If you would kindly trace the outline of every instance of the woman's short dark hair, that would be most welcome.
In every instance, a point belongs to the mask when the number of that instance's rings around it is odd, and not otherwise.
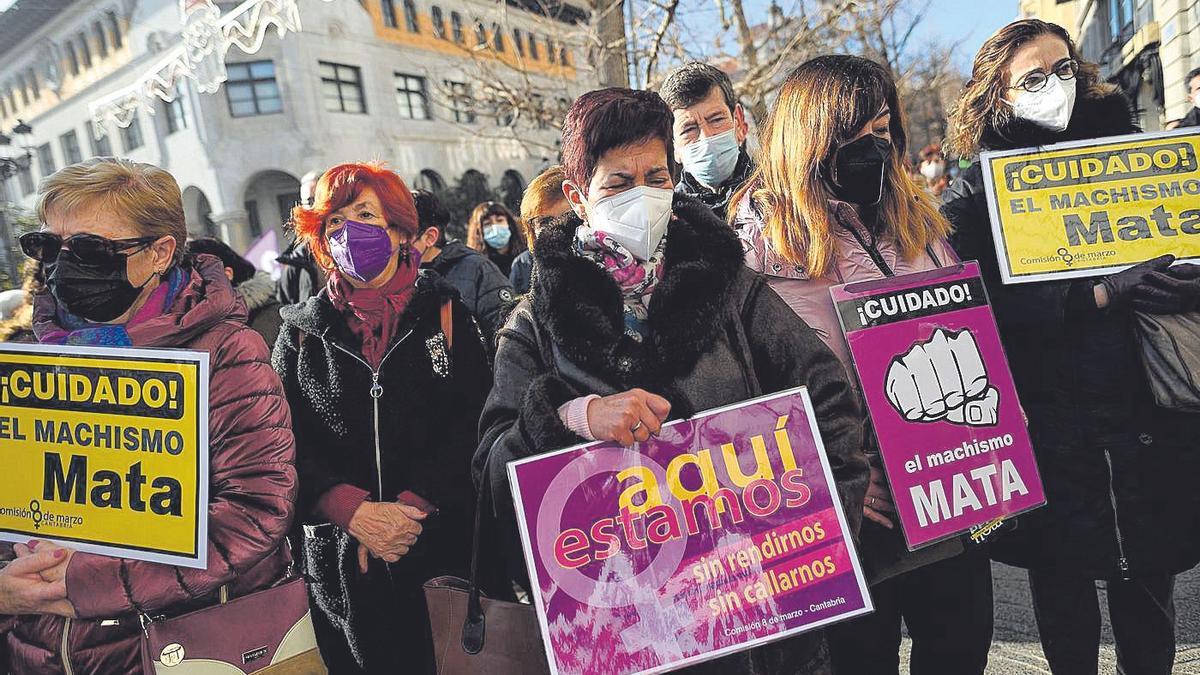
[[[672,111],[656,92],[618,88],[608,88],[589,92],[577,98],[566,115],[562,135],[562,163],[566,180],[585,192],[600,158],[610,150],[640,143],[656,137],[665,143],[668,166],[673,176],[676,171],[672,140]]]

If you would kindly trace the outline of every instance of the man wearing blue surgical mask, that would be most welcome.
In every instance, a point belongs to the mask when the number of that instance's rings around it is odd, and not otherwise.
[[[658,91],[674,113],[673,132],[676,159],[683,167],[682,177],[676,187],[676,192],[696,197],[711,208],[720,219],[725,220],[730,198],[742,185],[754,169],[754,164],[745,147],[748,134],[748,125],[743,107],[738,103],[729,77],[716,67],[700,62],[690,62],[671,71]]]

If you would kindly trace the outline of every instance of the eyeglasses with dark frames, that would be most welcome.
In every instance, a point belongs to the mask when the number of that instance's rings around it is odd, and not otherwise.
[[[1080,67],[1078,62],[1073,59],[1064,59],[1053,66],[1050,74],[1039,69],[1028,73],[1014,86],[1008,87],[1008,89],[1022,89],[1031,93],[1035,93],[1044,89],[1052,75],[1063,81],[1074,79],[1078,74]]]
[[[19,239],[20,247],[26,256],[43,263],[55,263],[64,247],[77,257],[81,263],[98,265],[110,263],[128,251],[145,248],[160,238],[156,236],[146,236],[133,238],[111,239],[92,234],[77,234],[65,239],[54,233],[43,231],[25,233]]]

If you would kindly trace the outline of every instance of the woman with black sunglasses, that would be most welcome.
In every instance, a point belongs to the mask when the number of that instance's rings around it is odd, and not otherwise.
[[[1163,256],[1110,276],[1005,285],[1000,280],[981,168],[978,162],[964,171],[945,195],[944,212],[956,229],[952,242],[962,258],[979,260],[1030,430],[1048,505],[1018,518],[1016,529],[996,539],[992,558],[1028,569],[1040,639],[1053,673],[1096,673],[1101,621],[1095,582],[1104,579],[1119,663],[1123,672],[1153,675],[1171,673],[1174,650],[1173,577],[1200,561],[1200,509],[1193,483],[1200,464],[1196,447],[1200,416],[1156,407],[1139,360],[1134,324],[1134,310],[1170,315],[1200,306],[1200,265],[1171,265],[1172,256]],[[984,44],[975,59],[972,76],[950,120],[948,147],[951,154],[972,159],[980,150],[1028,147],[1137,132],[1127,98],[1100,80],[1097,65],[1082,62],[1068,34],[1061,26],[1025,19],[1006,26]]]
[[[39,573],[47,586],[43,602],[27,606],[5,628],[8,656],[0,656],[0,672],[40,675],[54,673],[143,673],[139,644],[142,616],[172,616],[217,603],[223,587],[231,599],[272,586],[285,575],[291,561],[284,538],[293,513],[297,486],[294,441],[288,405],[262,338],[245,323],[245,307],[231,286],[221,261],[212,255],[182,256],[186,232],[180,189],[171,175],[156,166],[102,157],[66,167],[43,181],[37,206],[43,229],[20,238],[24,253],[42,263],[46,288],[35,298],[33,328],[41,344],[176,348],[209,352],[209,481],[207,569],[192,569],[60,549],[48,543],[15,546],[20,557],[51,551],[60,563]],[[298,663],[296,672],[318,672]]]

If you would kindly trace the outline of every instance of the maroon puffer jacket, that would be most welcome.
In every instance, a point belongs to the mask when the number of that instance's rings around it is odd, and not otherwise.
[[[128,328],[136,347],[179,347],[210,353],[210,490],[207,570],[201,570],[79,553],[74,554],[66,576],[67,593],[80,618],[34,615],[17,617],[8,636],[9,672],[30,675],[80,673],[141,674],[138,613],[171,615],[210,603],[220,585],[229,584],[231,598],[269,586],[283,575],[291,561],[284,537],[293,515],[297,486],[294,443],[289,408],[263,339],[245,324],[245,306],[232,288],[217,257],[198,256],[189,280],[166,314]],[[55,327],[55,301],[43,294],[35,305],[35,330],[41,335]]]

